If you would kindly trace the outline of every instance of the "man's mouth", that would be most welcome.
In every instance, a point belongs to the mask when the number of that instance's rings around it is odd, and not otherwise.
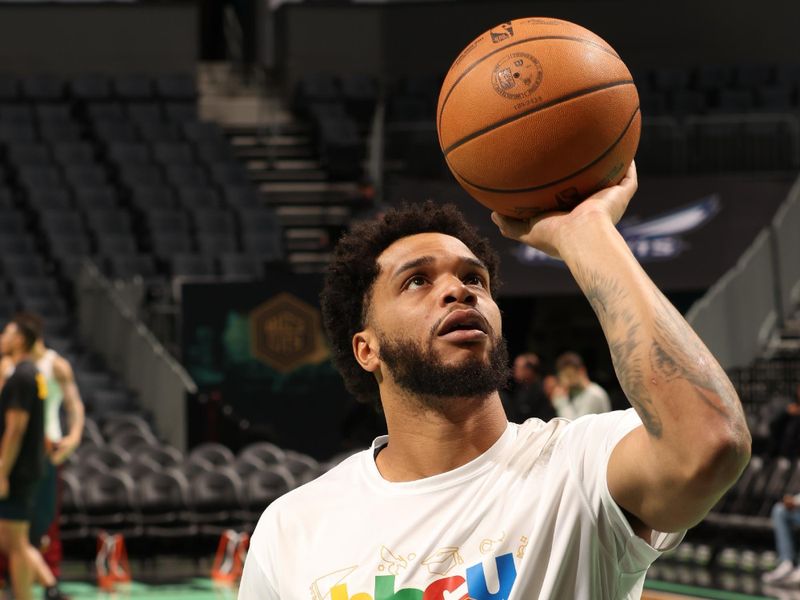
[[[451,342],[467,342],[480,341],[488,337],[489,326],[485,318],[476,309],[460,309],[452,312],[444,319],[437,332],[437,336]]]

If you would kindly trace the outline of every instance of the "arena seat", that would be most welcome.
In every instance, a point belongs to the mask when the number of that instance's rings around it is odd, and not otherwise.
[[[243,484],[238,474],[231,467],[217,467],[212,471],[200,472],[190,479],[190,493],[191,521],[197,527],[198,533],[214,541],[226,530],[232,528],[236,529],[240,524],[240,514],[243,504]]]
[[[182,453],[171,446],[160,445],[158,446],[148,446],[140,448],[137,454],[146,457],[160,465],[163,471],[165,469],[178,468],[184,461],[184,457]]]
[[[215,465],[205,458],[197,456],[194,457],[188,456],[180,466],[180,470],[189,480],[202,473],[214,471]]]
[[[282,464],[286,456],[286,452],[271,442],[256,442],[244,447],[239,453],[239,457],[252,456],[269,465],[273,465]]]
[[[52,152],[55,162],[61,165],[82,164],[96,164],[96,158],[91,145],[85,142],[59,142],[52,145]]]
[[[112,90],[111,79],[106,76],[95,74],[76,75],[69,83],[69,90],[72,97],[80,101],[102,101],[109,100],[112,95]]]
[[[128,452],[135,453],[139,452],[142,446],[158,446],[159,443],[156,437],[149,431],[135,430],[131,429],[118,432],[108,438],[109,443],[118,448],[127,450]]]
[[[196,164],[194,154],[190,145],[184,142],[158,142],[153,145],[153,157],[156,162],[166,165],[191,165]]]
[[[244,507],[241,518],[248,530],[252,530],[266,507],[285,493],[295,488],[297,484],[295,478],[287,468],[279,465],[272,465],[251,473],[244,478]]]
[[[131,255],[123,255],[115,254],[113,255],[101,257],[102,262],[106,265],[109,274],[112,278],[121,279],[131,279],[137,276],[140,276],[146,279],[155,278],[157,275],[157,268],[153,257],[145,254]]]
[[[162,466],[145,456],[137,457],[132,462],[117,469],[117,472],[123,473],[127,475],[133,480],[136,485],[136,490],[140,486],[141,480],[152,474],[161,472]],[[142,446],[134,447],[137,451]]]
[[[103,446],[105,443],[103,436],[96,422],[90,417],[86,417],[84,423],[84,429],[82,443],[88,443],[97,446]]]
[[[217,443],[206,443],[193,448],[189,455],[190,458],[201,458],[206,460],[216,466],[221,466],[232,465],[235,460],[234,455],[229,448]]]
[[[263,270],[259,259],[249,254],[243,254],[226,252],[219,255],[219,269],[222,276],[229,278],[240,278],[257,279],[262,276]]]
[[[134,495],[134,503],[140,516],[144,538],[152,541],[175,540],[185,540],[194,536],[197,531],[197,525],[190,520],[188,510],[191,492],[189,482],[181,472],[172,469],[147,474],[137,482]]]
[[[198,250],[202,254],[211,257],[218,256],[225,253],[235,253],[238,249],[237,239],[233,233],[222,234],[212,233],[197,233],[196,236]]]
[[[265,470],[270,467],[269,465],[256,457],[252,456],[238,456],[230,466],[233,468],[242,480],[246,482],[248,477],[253,473]]]
[[[57,189],[37,189],[28,193],[27,197],[29,206],[35,211],[39,213],[50,210],[71,210],[73,206],[70,196],[65,190]]]
[[[141,526],[136,518],[135,503],[135,483],[125,472],[113,472],[111,473],[99,473],[86,479],[82,486],[82,495],[86,511],[86,522],[90,535],[95,536],[102,532],[121,533],[127,538],[131,538],[141,534]]]
[[[169,272],[174,277],[212,277],[217,274],[216,265],[211,257],[201,255],[180,253],[170,255],[167,261],[169,265]]]
[[[83,484],[76,474],[64,470],[61,475],[61,497],[60,536],[63,541],[68,542],[75,540],[86,540],[89,536],[89,530],[87,514],[82,492]]]
[[[150,100],[155,96],[155,91],[152,79],[144,74],[124,74],[113,77],[112,82],[112,89],[115,95],[119,98],[131,101],[142,100]]]
[[[301,453],[293,451],[286,451],[284,459],[281,464],[286,467],[300,484],[306,483],[316,478],[321,472],[319,463],[311,457]]]
[[[222,200],[218,192],[207,187],[177,187],[178,204],[185,210],[190,211],[197,209],[218,209],[224,205]]]
[[[105,256],[113,255],[114,256],[135,256],[138,252],[136,238],[130,234],[104,233],[98,233],[95,237],[97,250],[98,254]]]

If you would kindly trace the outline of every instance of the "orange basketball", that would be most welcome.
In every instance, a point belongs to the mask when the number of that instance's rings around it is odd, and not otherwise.
[[[569,210],[597,190],[619,182],[632,161],[639,141],[641,121],[638,95],[631,74],[617,53],[601,38],[579,25],[551,18],[527,18],[504,23],[484,33],[465,48],[452,65],[442,85],[436,114],[439,142],[449,168],[462,186],[478,201],[503,215],[524,218],[553,209]]]

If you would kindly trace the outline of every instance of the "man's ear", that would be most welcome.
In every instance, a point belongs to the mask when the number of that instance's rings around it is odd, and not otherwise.
[[[371,330],[367,329],[359,332],[353,336],[352,341],[354,355],[357,361],[363,369],[369,372],[374,373],[380,368],[379,349],[376,336]]]

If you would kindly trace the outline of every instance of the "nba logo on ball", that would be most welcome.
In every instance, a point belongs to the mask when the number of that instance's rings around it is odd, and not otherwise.
[[[518,52],[509,55],[496,64],[492,78],[493,87],[503,97],[514,100],[526,97],[534,92],[541,84],[543,77],[543,71],[539,60],[529,54]]]

